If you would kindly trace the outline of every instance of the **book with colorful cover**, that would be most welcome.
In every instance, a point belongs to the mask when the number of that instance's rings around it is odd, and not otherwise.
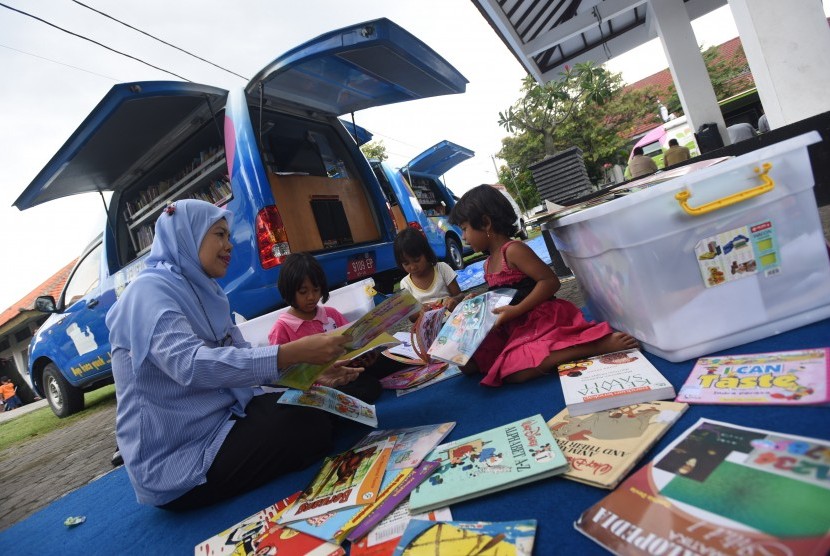
[[[425,459],[440,462],[440,467],[410,495],[410,507],[413,512],[422,512],[560,474],[567,470],[567,461],[541,415],[538,414],[439,446]]]
[[[383,439],[394,438],[394,445],[387,469],[403,469],[419,466],[423,460],[449,433],[457,423],[452,421],[438,424],[395,429],[373,431],[368,434],[355,445],[352,449],[359,449],[365,446],[373,444]]]
[[[428,349],[437,337],[443,325],[443,321],[446,311],[444,307],[422,312],[410,329],[407,347],[398,349],[397,346],[389,349],[385,352],[386,356],[401,362],[412,365],[424,365],[434,362],[428,353]],[[396,333],[395,338],[400,339],[398,335],[403,335],[407,333]]]
[[[439,362],[409,367],[401,370],[380,379],[380,384],[384,389],[405,390],[419,385],[429,381],[439,375],[448,367],[448,363],[444,362]]]
[[[325,458],[321,469],[299,498],[279,519],[279,523],[284,524],[313,517],[351,507],[367,504],[374,500],[380,490],[383,478],[394,443],[394,438],[388,439],[384,438],[375,443],[356,449],[350,449],[335,456]]]
[[[495,308],[510,304],[517,291],[513,288],[499,288],[462,301],[453,311],[439,332],[437,337],[428,349],[427,353],[434,359],[462,366],[466,364],[494,325],[499,315],[492,313]]]
[[[382,332],[360,347],[352,349],[334,360],[322,365],[303,363],[293,365],[284,370],[274,384],[278,386],[283,386],[302,390],[306,390],[311,387],[320,375],[337,361],[351,361],[374,351],[383,352],[390,347],[399,344],[398,340],[386,332]],[[328,333],[334,335],[345,334],[348,327],[344,326]]]
[[[577,529],[608,550],[618,555],[644,555],[659,552],[731,555],[764,554],[828,554],[830,544],[830,441],[755,429],[701,418],[697,423],[684,432],[650,462],[634,473],[613,491],[582,514],[574,524]]]
[[[278,385],[304,390],[308,389],[320,375],[338,359],[352,359],[365,352],[368,344],[400,321],[419,311],[422,306],[408,291],[404,290],[386,299],[364,315],[349,325],[340,328],[330,333],[350,336],[351,340],[344,346],[350,353],[345,356],[339,357],[325,364],[317,365],[305,363],[291,366],[283,372],[277,381]],[[385,333],[385,341],[392,341],[392,346],[398,342],[390,335]]]
[[[456,365],[448,365],[445,369],[430,379],[405,389],[396,390],[396,395],[398,397],[412,393],[442,381],[453,377],[462,375],[460,368]]]
[[[590,413],[639,403],[675,398],[675,390],[671,384],[645,357],[638,349],[630,349],[596,356],[560,365],[557,368],[566,406],[571,416],[584,415]]]
[[[298,499],[301,493],[296,493],[254,514],[216,535],[196,545],[194,552],[195,556],[216,556],[223,555],[244,556],[264,553],[307,554],[317,556],[338,556],[346,553],[339,545],[326,542],[306,534],[293,531],[287,532],[285,527],[276,523],[281,514]],[[271,548],[274,552],[263,552]]]
[[[408,501],[405,501],[379,523],[365,536],[352,543],[350,549],[350,556],[392,556],[409,522],[413,519],[436,521],[452,521],[452,515],[449,508],[442,508],[420,514],[411,514],[409,510]]]
[[[395,510],[397,506],[407,499],[412,490],[420,484],[440,465],[436,462],[424,461],[416,468],[408,468],[400,470],[393,480],[383,489],[375,502],[365,506],[342,528],[347,534],[345,538],[353,542],[369,533],[378,523]],[[337,539],[343,541],[342,537]]]
[[[460,555],[499,554],[510,554],[518,556],[531,556],[534,542],[537,524],[535,518],[517,521],[503,522],[477,522],[457,521],[437,522],[418,520],[410,520],[393,555],[400,556],[411,554],[456,554]]]
[[[314,385],[305,391],[290,389],[286,391],[280,396],[278,403],[316,408],[372,427],[377,427],[378,423],[375,406],[364,402],[335,389],[319,385]]]
[[[800,350],[750,354],[724,355],[699,358],[684,385],[680,388],[676,400],[689,403],[710,404],[764,404],[787,405],[821,404],[830,402],[830,348],[814,348]]]
[[[549,428],[568,461],[570,468],[561,476],[596,487],[614,489],[641,458],[666,432],[688,408],[687,404],[668,401],[654,401],[611,409],[580,416],[571,416],[566,408],[547,422]]]

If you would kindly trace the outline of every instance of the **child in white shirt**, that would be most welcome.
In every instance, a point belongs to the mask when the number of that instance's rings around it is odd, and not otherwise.
[[[397,264],[408,274],[401,280],[400,287],[410,292],[416,299],[429,308],[444,305],[450,312],[458,304],[461,298],[461,291],[457,281],[457,273],[447,264],[438,260],[423,233],[413,228],[407,228],[397,235],[394,244],[394,251]]]

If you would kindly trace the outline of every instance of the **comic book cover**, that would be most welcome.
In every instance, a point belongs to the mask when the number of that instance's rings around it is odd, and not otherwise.
[[[567,470],[567,461],[541,415],[537,414],[515,422],[504,425],[452,442],[438,446],[425,460],[439,462],[440,466],[431,476],[414,490],[409,498],[412,512],[422,512],[556,475]]]
[[[688,408],[688,404],[666,401],[654,401],[602,411],[580,416],[573,416],[565,409],[548,421],[548,425],[569,463],[569,469],[561,476],[601,488],[613,489],[643,456],[666,432]]]
[[[447,311],[444,307],[423,312],[413,324],[409,333],[400,331],[393,336],[400,341],[401,345],[390,348],[384,353],[386,356],[403,363],[411,365],[424,365],[433,362],[427,351],[436,338],[443,324],[444,317]]]
[[[401,469],[418,466],[429,453],[444,439],[457,423],[453,421],[439,424],[419,426],[406,428],[372,431],[356,444],[355,449],[375,443],[384,438],[396,438],[389,463],[389,469]]]
[[[385,389],[403,390],[417,386],[426,382],[434,378],[443,372],[449,365],[445,362],[438,362],[403,369],[380,379],[381,386]]]
[[[830,348],[816,348],[802,350],[749,354],[711,356],[698,359],[684,385],[680,388],[676,400],[681,402],[707,404],[764,404],[787,405],[820,404],[830,401],[828,386],[830,375]]]
[[[296,502],[280,517],[279,522],[283,524],[313,517],[351,507],[370,503],[378,494],[394,443],[395,438],[385,439],[357,449],[352,448],[335,456],[325,458],[321,469]]]
[[[535,518],[517,521],[503,522],[466,522],[459,521],[437,522],[414,520],[410,521],[394,553],[395,556],[402,556],[406,554],[462,554],[468,555],[485,554],[514,554],[518,556],[531,556],[534,542],[537,524]]]
[[[494,289],[463,301],[455,308],[439,332],[437,338],[430,346],[427,352],[431,358],[462,366],[467,363],[495,323],[497,316],[492,312],[495,308],[509,304],[517,290],[507,288]]]
[[[337,360],[353,360],[376,350],[383,352],[390,347],[400,343],[391,335],[382,331],[360,347],[352,349],[334,360],[322,365],[303,363],[293,365],[282,371],[279,378],[275,381],[275,385],[293,388],[300,390],[306,390],[312,386],[319,376]],[[345,326],[333,331],[329,334],[345,334],[347,330]]]
[[[574,524],[577,529],[608,550],[618,555],[644,555],[659,552],[732,555],[763,554],[827,554],[830,549],[830,441],[755,429],[701,418],[697,423],[685,431],[650,462],[625,480],[620,486],[582,514]]]
[[[377,427],[378,423],[375,406],[364,402],[335,389],[315,384],[306,391],[289,389],[280,396],[278,403],[316,408],[373,427]]]
[[[308,554],[318,556],[338,556],[346,553],[340,546],[322,541],[303,533],[289,530],[276,523],[281,514],[298,499],[301,493],[297,493],[274,504],[245,519],[222,532],[196,545],[195,556],[217,556],[225,554],[237,556],[260,554],[265,549],[274,548],[278,553],[295,554]]]
[[[388,515],[365,536],[352,543],[350,549],[350,556],[392,556],[410,520],[415,519],[434,521],[452,521],[452,515],[449,508],[442,508],[420,514],[411,514],[409,510],[408,501],[404,500],[392,513]]]
[[[410,387],[409,388],[396,390],[396,395],[398,397],[412,393],[452,377],[459,376],[463,373],[457,365],[448,365],[445,369],[432,378],[426,381]]]

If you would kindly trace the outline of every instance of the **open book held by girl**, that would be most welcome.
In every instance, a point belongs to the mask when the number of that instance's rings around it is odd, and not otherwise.
[[[488,185],[480,185],[465,193],[452,210],[450,221],[462,228],[464,240],[475,250],[491,253],[485,263],[485,277],[490,289],[508,287],[518,291],[511,304],[493,309],[498,318],[495,325],[463,370],[467,374],[480,373],[484,375],[481,385],[498,386],[505,382],[522,382],[555,372],[557,365],[581,358],[638,347],[638,341],[627,333],[613,331],[606,322],[587,322],[579,309],[570,302],[554,297],[561,284],[554,272],[524,242],[511,240],[516,233],[515,224],[516,216],[509,202],[495,189]]]

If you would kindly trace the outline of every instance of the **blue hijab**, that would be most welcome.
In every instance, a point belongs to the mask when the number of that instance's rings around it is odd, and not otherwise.
[[[163,314],[169,311],[183,313],[196,334],[210,346],[220,345],[232,327],[228,298],[219,284],[204,271],[199,259],[199,250],[202,240],[213,225],[224,218],[232,227],[232,213],[207,202],[189,199],[177,201],[162,212],[155,224],[155,235],[146,266],[124,292],[107,314],[106,323],[110,331],[111,348],[121,347],[130,350],[133,370],[137,370],[146,358],[156,324]]]

